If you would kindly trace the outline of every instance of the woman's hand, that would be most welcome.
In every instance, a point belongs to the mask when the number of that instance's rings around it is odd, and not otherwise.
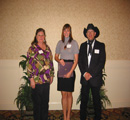
[[[58,62],[63,66],[65,65],[65,63],[63,59],[62,59]]]
[[[35,88],[35,82],[33,78],[31,78],[30,81],[30,85],[34,90]]]
[[[65,76],[64,74],[64,78],[70,78],[72,73],[70,72],[68,72]]]
[[[53,77],[50,77],[50,83],[51,85],[53,81]]]
[[[63,66],[65,65],[65,63],[63,59],[60,60],[59,58],[59,54],[55,54],[55,60]]]

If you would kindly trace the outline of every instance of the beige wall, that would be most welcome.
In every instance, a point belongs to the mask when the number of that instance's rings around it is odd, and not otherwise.
[[[130,0],[67,0],[11,0],[0,0],[0,57],[0,109],[16,109],[16,106],[12,103],[17,94],[18,88],[21,82],[20,79],[22,75],[21,69],[19,69],[18,65],[20,58],[19,56],[26,53],[30,44],[33,39],[36,29],[40,27],[44,28],[46,30],[47,38],[47,42],[51,48],[54,55],[55,51],[55,48],[58,41],[61,37],[61,32],[62,28],[65,23],[69,23],[72,27],[72,31],[74,39],[78,42],[79,45],[86,40],[83,34],[83,28],[87,26],[88,23],[92,23],[98,27],[100,31],[100,35],[97,39],[102,42],[106,44],[107,59],[106,66],[107,79],[106,80],[106,89],[108,90],[107,94],[112,102],[113,106],[111,107],[130,107],[129,85],[130,83],[129,71],[130,67],[130,29]],[[61,105],[60,102],[61,96],[60,92],[57,92],[57,80],[55,76],[54,82],[51,87],[50,102],[50,109],[61,109]],[[79,94],[80,85],[79,83],[80,73],[78,67],[76,69],[77,77],[75,85],[74,100],[73,109],[79,109],[79,106],[74,105]],[[54,60],[55,70],[55,74],[57,70],[57,64]]]
[[[130,79],[129,75],[130,65],[130,61],[122,60],[116,61],[118,60],[108,60],[106,63],[106,71],[107,75],[106,80],[106,85],[105,87],[107,91],[106,93],[112,103],[112,106],[107,106],[107,108],[111,108],[126,107],[130,107],[130,94],[129,96],[130,89],[129,84],[130,86]],[[14,99],[16,98],[18,90],[19,84],[24,82],[23,81],[19,79],[23,76],[22,71],[18,66],[19,60],[0,60],[0,84],[0,110],[15,110],[17,109],[15,104],[14,103]],[[62,109],[61,102],[61,94],[58,90],[57,92],[57,78],[55,77],[50,89],[50,108],[51,110],[55,110]],[[81,85],[79,84],[80,80],[80,73],[78,67],[76,69],[76,75],[75,90],[73,94],[74,99],[73,100],[73,109],[79,109],[79,105],[76,105],[76,101],[78,97],[80,90]],[[54,60],[55,71],[57,71],[57,64]]]
[[[88,23],[92,23],[97,26],[100,30],[101,34],[98,39],[106,44],[107,55],[107,59],[112,60],[130,60],[130,35],[129,37],[130,29],[130,0],[0,0],[0,49],[1,47],[0,55],[0,59],[19,59],[20,54],[25,54],[30,44],[33,39],[35,32],[37,28],[42,27],[46,30],[48,44],[49,44],[54,54],[56,43],[60,40],[62,27],[65,23],[69,23],[72,27],[73,37],[78,41],[79,45],[86,40],[83,35],[83,28],[86,27]]]

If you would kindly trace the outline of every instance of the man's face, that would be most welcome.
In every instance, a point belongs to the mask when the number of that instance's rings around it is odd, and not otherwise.
[[[94,30],[90,29],[89,29],[86,34],[86,35],[89,40],[93,40],[95,38],[96,34],[96,32]]]

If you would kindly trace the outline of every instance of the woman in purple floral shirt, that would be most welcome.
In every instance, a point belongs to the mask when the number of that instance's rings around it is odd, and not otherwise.
[[[32,95],[34,110],[34,120],[48,120],[48,110],[49,104],[48,106],[49,98],[49,94],[50,84],[51,84],[53,80],[54,74],[53,60],[52,53],[49,47],[46,43],[46,38],[45,40],[46,35],[45,34],[45,30],[41,28],[40,28],[36,30],[36,34],[32,43],[31,44],[27,53],[27,73],[30,80],[30,85],[32,88]]]

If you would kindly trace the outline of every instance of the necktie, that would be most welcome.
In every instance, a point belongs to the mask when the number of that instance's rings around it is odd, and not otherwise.
[[[89,54],[92,55],[92,46],[93,40],[89,41],[91,40],[88,41],[89,47],[88,56]]]

